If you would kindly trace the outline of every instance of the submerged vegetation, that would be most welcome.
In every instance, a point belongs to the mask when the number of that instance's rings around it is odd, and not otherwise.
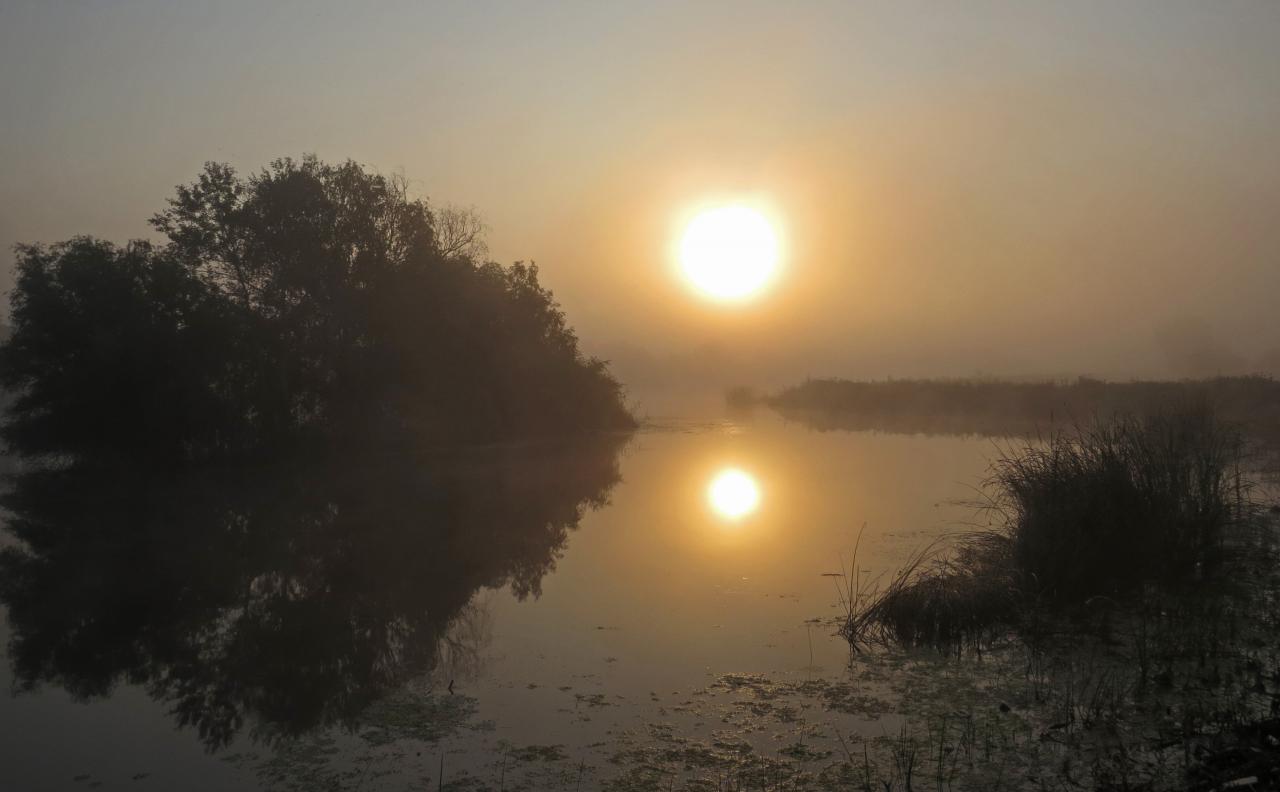
[[[196,181],[182,187],[151,225],[167,239],[162,245],[137,240],[123,247],[83,236],[51,246],[19,246],[16,286],[11,296],[12,335],[0,347],[0,385],[15,394],[2,435],[12,450],[29,457],[103,457],[168,464],[250,452],[301,439],[407,441],[430,444],[498,441],[535,435],[580,434],[633,427],[620,387],[603,362],[582,354],[576,337],[532,264],[504,266],[483,259],[482,224],[469,212],[432,208],[408,195],[404,181],[369,172],[355,163],[330,164],[310,158],[278,160],[246,179],[227,166],[209,163]]]

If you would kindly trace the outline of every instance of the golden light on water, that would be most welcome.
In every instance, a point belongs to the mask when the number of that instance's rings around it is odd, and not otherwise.
[[[708,500],[713,510],[720,515],[731,520],[737,520],[755,511],[759,507],[760,495],[759,486],[751,475],[739,469],[729,468],[721,471],[713,478],[708,489]]]
[[[773,278],[779,263],[780,251],[778,236],[772,224],[761,211],[742,205],[728,205],[705,210],[694,216],[684,229],[679,246],[679,261],[684,275],[693,286],[709,297],[723,301],[743,301],[759,293]]]

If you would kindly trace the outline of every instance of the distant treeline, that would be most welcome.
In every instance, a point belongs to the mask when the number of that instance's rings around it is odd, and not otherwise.
[[[947,434],[1017,435],[1118,414],[1148,414],[1190,405],[1210,405],[1220,417],[1255,427],[1273,426],[1280,422],[1280,382],[1263,375],[1192,380],[1112,382],[1084,377],[1071,381],[1020,382],[979,379],[914,379],[871,381],[811,379],[774,395],[757,399],[785,416],[820,430],[878,430],[910,433]],[[731,402],[743,403],[747,393],[736,388],[728,394]]]
[[[133,241],[122,247],[89,237],[17,248],[17,281],[11,297],[11,335],[0,344],[0,386],[13,394],[2,436],[11,450],[28,457],[144,460],[163,464],[251,452],[301,440],[405,441],[417,444],[493,442],[535,436],[583,434],[634,426],[619,385],[602,361],[582,355],[573,331],[533,265],[502,265],[484,259],[481,224],[472,212],[434,208],[407,195],[404,181],[373,173],[353,162],[333,165],[308,157],[278,160],[246,179],[224,164],[208,164],[195,182],[178,188],[167,209],[150,220],[165,242]]]

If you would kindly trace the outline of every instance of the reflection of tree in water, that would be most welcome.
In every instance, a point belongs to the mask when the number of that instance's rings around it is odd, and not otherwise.
[[[12,624],[11,659],[20,689],[52,682],[82,699],[105,695],[120,681],[143,685],[213,747],[225,744],[248,723],[258,735],[297,733],[326,723],[349,723],[385,689],[444,660],[466,665],[468,648],[483,634],[485,614],[468,608],[478,589],[509,585],[517,596],[536,595],[586,508],[602,505],[617,479],[618,440],[584,445],[477,450],[440,459],[289,460],[279,464],[177,473],[84,467],[23,474],[7,498],[11,531],[23,544],[0,554],[0,593]]]
[[[454,680],[474,680],[483,674],[485,658],[484,653],[492,639],[492,616],[489,608],[491,600],[484,594],[479,594],[459,610],[439,640],[435,676],[443,683],[452,685]]]

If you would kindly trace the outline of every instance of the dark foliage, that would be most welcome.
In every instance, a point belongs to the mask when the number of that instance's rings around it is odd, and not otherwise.
[[[1054,435],[1042,444],[1028,445],[996,461],[987,489],[994,495],[992,505],[1003,518],[1013,545],[1013,563],[1038,596],[1070,601],[1127,591],[1146,581],[1169,583],[1184,580],[1219,560],[1227,528],[1246,522],[1253,512],[1248,485],[1242,475],[1244,441],[1238,431],[1206,409],[1189,409],[1140,417],[1122,417]]]
[[[78,238],[50,248],[26,247],[19,249],[18,285],[12,296],[13,335],[0,346],[0,382],[15,395],[3,434],[12,449],[25,454],[83,454],[97,456],[176,458],[193,446],[210,448],[239,442],[227,433],[241,431],[231,395],[246,377],[239,368],[255,358],[242,322],[231,320],[235,309],[214,296],[182,265],[143,242],[120,248],[88,238]]]
[[[945,552],[935,555],[931,547],[919,553],[885,587],[871,589],[848,607],[840,632],[855,648],[886,639],[907,645],[964,646],[986,638],[993,627],[1008,623],[1017,612],[1021,592],[1015,568],[1009,561],[1010,544],[1007,537],[999,534],[967,536]]]
[[[950,643],[973,641],[992,628],[1012,626],[1022,612],[1044,605],[1068,611],[1095,598],[1120,598],[1152,583],[1173,588],[1202,577],[1222,561],[1230,529],[1252,525],[1257,512],[1250,496],[1251,485],[1242,474],[1244,442],[1237,429],[1203,407],[1142,416],[1119,416],[1010,449],[993,463],[980,507],[995,518],[996,528],[963,536],[949,551],[922,550],[884,586],[866,587],[842,597],[846,613],[842,632],[854,645],[885,637],[909,643]]]
[[[406,195],[402,182],[369,172],[352,162],[332,166],[312,158],[280,160],[246,179],[225,165],[209,164],[196,182],[183,187],[152,223],[169,241],[162,247],[136,242],[122,248],[83,237],[50,247],[19,247],[17,285],[12,295],[13,334],[0,350],[0,384],[18,395],[3,433],[11,448],[25,455],[117,455],[172,463],[273,445],[285,438],[401,438],[430,443],[492,441],[539,435],[575,434],[633,427],[618,385],[602,361],[586,357],[535,267],[478,261],[478,223],[454,212],[437,212]]]

